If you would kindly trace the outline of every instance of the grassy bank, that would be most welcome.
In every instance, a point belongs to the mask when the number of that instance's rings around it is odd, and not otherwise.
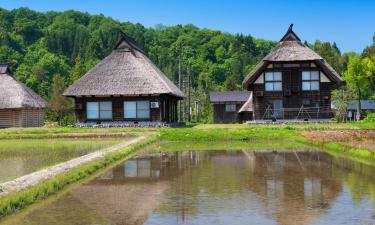
[[[127,158],[132,156],[136,151],[157,140],[155,136],[147,138],[149,139],[133,146],[125,148],[117,152],[106,155],[104,159],[97,161],[91,162],[76,168],[66,173],[57,176],[49,180],[42,182],[35,186],[19,192],[12,193],[1,198],[0,199],[0,218],[15,212],[31,204],[46,198],[51,195],[61,190],[67,186],[71,184],[89,176],[111,165],[119,161]],[[1,192],[1,186],[0,189]]]
[[[213,142],[201,141],[185,141],[181,142],[169,141],[160,141],[150,146],[146,147],[145,152],[165,152],[188,151],[196,151],[235,150],[290,150],[294,150],[311,149],[311,146],[301,142],[296,142],[288,140],[281,140],[275,141],[262,142],[264,141],[217,141]]]

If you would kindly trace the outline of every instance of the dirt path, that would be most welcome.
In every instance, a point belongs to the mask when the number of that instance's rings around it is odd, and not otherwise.
[[[76,158],[53,166],[45,169],[40,170],[18,178],[17,179],[0,184],[1,189],[2,187],[2,192],[0,192],[0,198],[12,192],[22,190],[32,186],[34,186],[43,181],[55,177],[55,176],[69,171],[81,165],[97,160],[104,158],[108,154],[139,143],[147,139],[147,138],[153,134],[144,134],[144,135],[131,140],[126,141],[121,143],[102,150],[98,151]]]

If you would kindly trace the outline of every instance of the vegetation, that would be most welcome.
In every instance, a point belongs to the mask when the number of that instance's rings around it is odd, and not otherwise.
[[[91,162],[74,169],[71,171],[55,177],[51,179],[44,181],[33,187],[19,192],[15,192],[0,198],[0,218],[15,212],[33,203],[41,200],[46,198],[51,195],[61,190],[67,186],[77,181],[87,177],[97,172],[106,167],[113,165],[120,160],[122,160],[132,156],[137,150],[155,141],[156,139],[155,137],[151,137],[144,141],[134,146],[128,147],[116,152],[106,155],[104,159],[97,161]]]
[[[336,100],[335,101],[335,119],[340,122],[345,122],[347,119],[349,104],[350,100],[352,100],[354,96],[354,93],[349,89],[345,87],[343,87],[332,91],[332,99]]]
[[[183,26],[179,25],[167,27],[159,24],[153,28],[146,28],[139,23],[120,22],[101,15],[92,15],[75,11],[55,12],[40,13],[26,8],[21,8],[9,11],[0,8],[0,63],[11,63],[15,77],[24,83],[49,101],[52,107],[52,112],[48,114],[48,120],[59,121],[64,125],[72,121],[72,116],[71,112],[72,104],[62,97],[58,97],[67,86],[79,78],[110,52],[121,31],[130,36],[146,51],[148,55],[169,78],[177,84],[178,79],[179,57],[181,61],[181,68],[183,80],[191,79],[192,101],[199,100],[200,117],[198,121],[205,122],[211,121],[211,110],[208,101],[208,92],[214,90],[230,90],[241,89],[241,83],[243,79],[255,65],[275,46],[276,42],[254,38],[250,35],[230,34],[215,30],[200,29],[191,24]],[[373,96],[375,91],[374,44],[366,48],[361,56],[350,54],[342,54],[335,43],[317,41],[313,44],[306,43],[330,63],[339,73],[346,74],[345,79],[349,80],[348,84],[357,79],[355,73],[350,72],[360,60],[361,71],[360,78],[363,85],[360,86],[361,96],[367,98]],[[186,77],[190,70],[191,78]],[[184,91],[190,88],[182,86]]]
[[[364,120],[366,122],[373,122],[371,123],[375,122],[375,113],[371,113],[367,114]]]

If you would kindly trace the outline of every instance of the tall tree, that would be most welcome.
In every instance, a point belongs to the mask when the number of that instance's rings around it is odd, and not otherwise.
[[[71,84],[75,81],[79,79],[85,72],[84,66],[79,55],[78,57],[77,55],[77,59],[76,57],[74,66],[71,71],[70,74],[69,84]]]
[[[356,93],[357,103],[357,119],[358,121],[360,115],[361,109],[361,102],[363,95],[364,89],[367,81],[365,65],[363,61],[358,55],[354,54],[352,54],[349,58],[348,66],[347,70],[344,74],[344,78],[349,88],[351,88]]]
[[[72,106],[72,101],[68,98],[62,95],[66,87],[63,77],[59,75],[55,75],[53,78],[52,90],[52,94],[51,98],[49,102],[51,110],[53,111],[60,125],[61,125],[62,121],[64,117],[65,116],[71,112]]]

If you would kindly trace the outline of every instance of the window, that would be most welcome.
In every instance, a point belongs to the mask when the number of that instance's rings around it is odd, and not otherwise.
[[[268,91],[282,91],[282,73],[280,72],[266,72],[265,75],[265,90]]]
[[[302,90],[305,91],[315,90],[319,90],[319,86],[320,78],[319,71],[303,71],[302,74]]]
[[[150,118],[150,105],[149,101],[125,101],[124,104],[124,118],[129,119],[146,119]]]
[[[87,119],[112,119],[112,102],[108,101],[104,102],[87,102]]]
[[[136,101],[125,101],[124,104],[124,117],[127,118],[135,118],[137,117],[136,110]]]
[[[234,104],[226,104],[225,107],[225,111],[228,112],[235,112],[236,110],[236,105]]]
[[[137,101],[137,118],[149,118],[150,116],[150,105],[149,101]]]

